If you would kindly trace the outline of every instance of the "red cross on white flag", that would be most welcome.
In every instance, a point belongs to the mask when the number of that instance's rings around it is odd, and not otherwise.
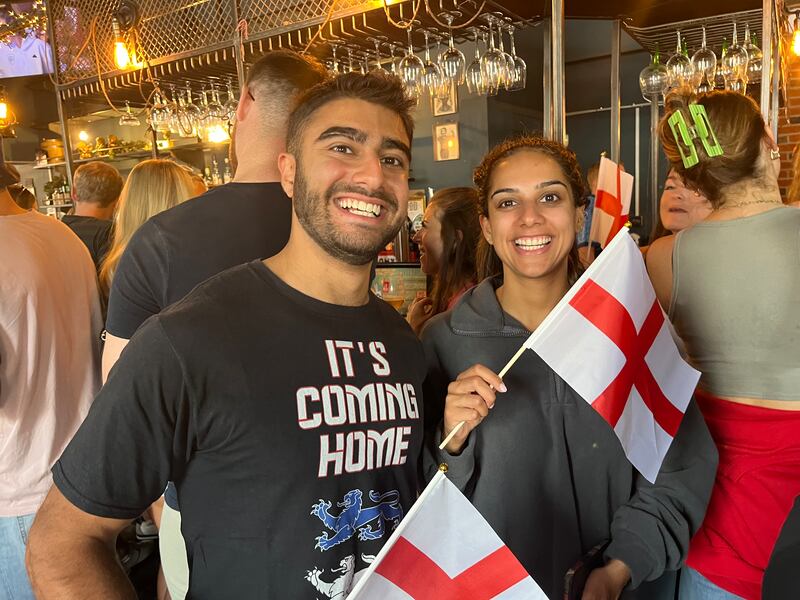
[[[592,264],[526,342],[525,346],[533,350],[613,427],[629,460],[648,481],[654,482],[701,374],[684,362],[671,335],[669,324],[657,300],[640,251],[624,228]]]
[[[628,219],[634,179],[632,175],[624,172],[618,164],[602,156],[599,167],[595,202],[590,229],[590,239],[599,243],[603,249],[607,246],[618,232],[623,229]]]
[[[468,598],[474,600],[547,600],[547,597],[468,499],[439,470],[348,596],[346,600],[364,600],[376,598],[383,600],[462,600]]]

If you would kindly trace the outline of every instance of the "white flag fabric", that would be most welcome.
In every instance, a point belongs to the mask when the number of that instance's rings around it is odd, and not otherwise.
[[[629,460],[648,481],[654,482],[701,374],[683,361],[671,335],[669,323],[657,300],[639,249],[624,227],[524,344],[533,350],[613,427]]]
[[[487,600],[495,598],[505,600],[547,600],[546,596],[491,527],[463,494],[439,470],[348,596],[346,600],[364,600],[378,598],[382,600],[464,600]]]
[[[624,227],[628,219],[634,179],[632,175],[622,171],[618,164],[602,156],[600,163],[595,201],[590,230],[590,239],[599,243],[602,248],[606,247],[620,230]]]

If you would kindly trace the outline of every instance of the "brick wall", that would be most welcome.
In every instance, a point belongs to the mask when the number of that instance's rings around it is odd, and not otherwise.
[[[792,179],[792,156],[794,148],[800,143],[800,59],[790,54],[789,58],[790,62],[787,70],[788,80],[787,90],[788,94],[787,103],[784,110],[779,111],[778,134],[778,141],[781,153],[781,171],[779,179],[779,184],[784,198]]]

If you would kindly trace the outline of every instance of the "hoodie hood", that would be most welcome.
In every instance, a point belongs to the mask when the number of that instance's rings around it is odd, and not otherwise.
[[[510,315],[504,312],[496,296],[496,290],[502,283],[502,279],[498,277],[490,277],[465,293],[450,314],[450,325],[453,331],[457,335],[480,337],[500,336],[507,337],[527,337],[531,333],[518,321]]]

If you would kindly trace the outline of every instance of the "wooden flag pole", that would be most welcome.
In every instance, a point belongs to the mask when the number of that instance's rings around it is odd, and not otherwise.
[[[527,339],[498,374],[498,376],[502,379],[515,362],[519,359],[526,349]],[[465,424],[465,421],[461,421],[456,426],[446,437],[439,446],[439,450],[443,450],[446,446]]]

